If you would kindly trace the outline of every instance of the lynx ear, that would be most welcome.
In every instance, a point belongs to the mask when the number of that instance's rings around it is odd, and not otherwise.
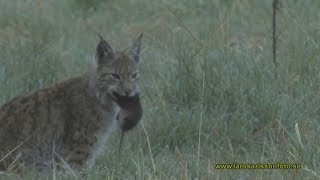
[[[140,62],[140,53],[141,45],[141,41],[143,34],[141,33],[132,43],[131,47],[129,49],[129,55],[132,59],[133,60],[138,63]]]
[[[109,60],[113,59],[114,55],[114,52],[110,45],[99,35],[100,39],[100,41],[96,48],[95,58],[96,60],[97,65],[99,66],[99,65],[108,63]]]

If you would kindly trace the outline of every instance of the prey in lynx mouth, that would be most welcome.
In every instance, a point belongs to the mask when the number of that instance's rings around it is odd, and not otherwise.
[[[119,149],[118,152],[120,156],[121,152],[121,148],[122,146],[124,133],[136,126],[142,117],[143,112],[140,100],[139,94],[137,94],[131,97],[132,96],[122,96],[116,93],[113,93],[114,99],[120,108],[120,111],[116,118],[121,126],[120,127],[122,131],[120,139]]]
[[[118,115],[117,116],[117,120],[123,122],[120,122],[121,126],[121,130],[125,132],[135,127],[141,118],[143,113],[142,107],[140,102],[140,98],[138,94],[135,94],[137,95],[131,97],[129,96],[122,96],[116,93],[114,93],[115,100],[119,107],[120,107],[120,111]]]

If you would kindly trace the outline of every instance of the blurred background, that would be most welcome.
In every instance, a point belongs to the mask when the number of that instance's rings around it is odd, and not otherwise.
[[[137,0],[11,0],[0,0],[0,105],[16,96],[82,74],[92,67],[94,51],[99,40],[98,33],[106,39],[114,49],[122,50],[128,47],[132,39],[142,32],[143,36],[142,55],[142,98],[144,110],[144,116],[141,123],[124,138],[122,157],[117,157],[120,132],[115,132],[111,138],[107,150],[88,177],[90,179],[283,179],[320,179],[320,125],[319,121],[320,107],[320,51],[319,47],[320,33],[320,1],[310,0],[281,0],[277,16],[278,45],[277,49],[278,65],[274,64],[272,58],[272,1],[250,0],[161,0],[157,1]],[[220,170],[213,168],[216,163],[293,163],[303,165],[301,170]],[[60,174],[54,174],[54,178],[60,178]],[[33,175],[26,175],[25,179]]]

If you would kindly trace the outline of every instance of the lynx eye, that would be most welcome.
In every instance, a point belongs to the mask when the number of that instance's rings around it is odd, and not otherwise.
[[[121,80],[121,78],[119,74],[111,73],[110,75],[112,79],[119,81]]]
[[[134,79],[138,78],[139,74],[137,73],[133,73],[131,76],[132,80],[136,80]]]

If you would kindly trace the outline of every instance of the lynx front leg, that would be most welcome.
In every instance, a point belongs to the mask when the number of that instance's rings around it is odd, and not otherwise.
[[[83,172],[87,170],[88,166],[87,167],[87,162],[91,154],[90,151],[90,147],[83,145],[78,145],[80,146],[72,147],[68,147],[63,150],[63,162],[60,163],[61,166],[66,170],[70,170],[70,168],[73,170],[80,172]]]
[[[49,175],[52,170],[53,166],[53,160],[52,156],[47,155],[47,153],[43,153],[36,150],[26,150],[22,153],[18,153],[17,157],[20,156],[19,160],[17,161],[16,165],[21,165],[21,169],[18,169],[18,172],[30,171],[35,172],[37,176],[45,176]]]

